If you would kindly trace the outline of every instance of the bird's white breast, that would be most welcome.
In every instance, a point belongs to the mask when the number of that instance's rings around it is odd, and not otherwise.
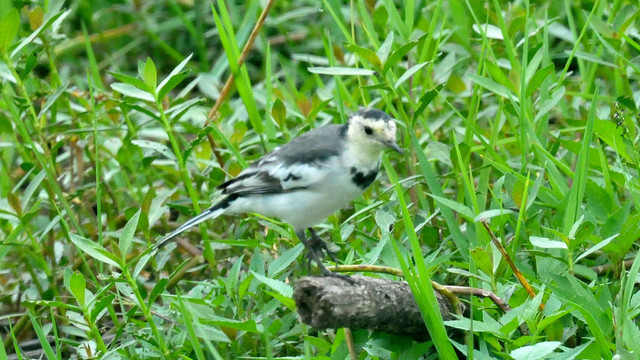
[[[352,181],[353,174],[352,169],[354,165],[352,160],[343,156],[334,158],[313,171],[303,171],[304,169],[294,173],[299,176],[309,176],[313,178],[300,179],[299,182],[308,181],[309,186],[303,189],[274,194],[262,194],[258,196],[247,196],[241,197],[234,201],[228,213],[236,213],[255,212],[267,216],[277,217],[293,226],[295,230],[301,230],[315,225],[343,207],[361,194],[364,190]],[[374,168],[369,170],[376,170],[377,163]]]

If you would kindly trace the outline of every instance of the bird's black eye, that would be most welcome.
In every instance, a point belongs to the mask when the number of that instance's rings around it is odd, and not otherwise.
[[[371,127],[367,126],[364,126],[364,130],[367,135],[372,135],[373,131]]]

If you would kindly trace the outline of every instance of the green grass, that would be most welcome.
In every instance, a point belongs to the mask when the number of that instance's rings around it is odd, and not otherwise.
[[[243,66],[236,64],[266,1],[164,2],[95,2],[2,2],[0,11],[0,294],[3,344],[0,357],[26,358],[25,340],[36,339],[43,358],[58,359],[80,356],[119,359],[349,358],[345,330],[319,331],[299,322],[292,295],[296,279],[305,275],[304,252],[290,228],[276,220],[258,216],[224,217],[206,223],[183,236],[195,249],[172,243],[155,255],[144,252],[160,237],[216,200],[215,187],[273,148],[316,126],[344,122],[359,106],[375,106],[397,118],[405,155],[386,155],[380,179],[356,201],[318,226],[322,237],[334,241],[345,264],[373,264],[403,269],[432,339],[424,343],[404,336],[353,329],[358,359],[474,358],[479,359],[636,359],[640,351],[640,296],[635,285],[640,267],[636,243],[640,236],[640,36],[639,4],[628,1],[405,1],[276,1]],[[439,318],[429,278],[443,284],[469,286],[494,292],[513,308],[504,314],[489,299],[461,296],[468,312],[449,321]],[[486,221],[532,289],[531,295],[519,282],[480,221]],[[206,118],[231,73],[236,78],[213,123]],[[368,274],[398,280],[391,275]]]

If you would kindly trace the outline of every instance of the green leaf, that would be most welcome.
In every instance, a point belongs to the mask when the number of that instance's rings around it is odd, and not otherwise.
[[[470,74],[469,77],[473,82],[480,86],[485,88],[496,95],[504,97],[508,99],[517,100],[515,96],[509,89],[502,85],[492,80],[485,77],[480,76],[476,74]]]
[[[18,31],[20,23],[20,14],[16,8],[12,8],[0,21],[0,52],[6,52],[12,43]]]
[[[26,211],[29,202],[30,202],[31,198],[36,190],[37,190],[41,183],[44,179],[47,173],[43,170],[35,176],[24,191],[20,200],[22,207],[22,212]]]
[[[168,282],[168,278],[161,278],[156,284],[149,295],[148,304],[150,306],[154,303],[157,297],[164,292],[165,289]]]
[[[137,88],[146,92],[149,92],[150,90],[144,81],[138,78],[123,74],[111,72],[110,74],[116,79],[121,82],[127,84],[131,85]]]
[[[427,194],[435,199],[438,203],[447,207],[457,212],[461,215],[465,217],[470,220],[473,220],[475,216],[472,210],[463,204],[447,198],[431,194]]]
[[[486,250],[482,248],[476,248],[470,250],[471,256],[479,269],[489,276],[493,276],[493,264],[491,258]]]
[[[293,294],[293,288],[289,285],[281,281],[269,278],[258,273],[252,270],[251,272],[255,277],[259,281],[269,287],[273,289],[282,295],[286,297],[291,298]]]
[[[63,12],[59,12],[53,15],[48,14],[47,20],[43,23],[34,31],[26,38],[20,41],[20,43],[16,47],[11,54],[11,58],[15,57],[23,48],[34,41],[43,31],[52,26],[53,23],[61,21],[67,17],[73,10],[70,9]]]
[[[514,92],[514,85],[510,79],[505,75],[503,71],[499,66],[494,63],[490,61],[486,61],[485,64],[486,67],[493,80],[502,85],[506,88]]]
[[[372,64],[377,71],[382,71],[382,63],[376,52],[371,49],[361,47],[355,44],[347,43],[345,45],[346,49],[357,54],[361,58]]]
[[[207,319],[206,322],[209,323],[209,322],[217,326],[222,327],[234,329],[247,332],[256,333],[260,333],[257,327],[255,320],[246,320],[242,321],[233,319],[229,319],[221,317],[216,316],[211,319]]]
[[[597,97],[599,93],[599,83],[595,82],[594,95],[587,118],[585,130],[582,139],[581,149],[578,158],[574,179],[568,197],[563,226],[566,234],[577,220],[582,207],[582,201],[584,197],[589,168],[589,153],[593,136],[596,111]]]
[[[271,262],[268,268],[268,275],[273,278],[288,267],[292,263],[293,263],[302,252],[305,247],[300,243],[292,248],[280,254],[278,258]]]
[[[130,249],[132,240],[138,225],[139,217],[140,219],[141,210],[140,208],[135,214],[127,223],[124,228],[121,234],[119,241],[119,247],[123,261],[126,261],[126,255]]]
[[[562,343],[558,341],[545,341],[532,345],[524,346],[514,350],[509,355],[515,360],[536,360],[545,359],[549,357],[547,356],[555,351]]]
[[[78,235],[71,233],[69,235],[72,242],[81,250],[88,255],[99,261],[113,266],[119,269],[121,268],[119,264],[119,259],[100,245],[88,239]]]
[[[383,70],[383,74],[403,59],[405,55],[419,43],[422,39],[415,41],[409,42],[401,46],[393,52],[391,54],[387,60],[384,64]]]
[[[58,359],[50,343],[50,339],[43,329],[35,315],[33,308],[29,308],[27,312],[29,318],[31,322],[33,331],[35,332],[37,336],[39,341],[38,345],[42,347],[42,350],[45,356],[42,358],[53,359]]]
[[[615,235],[608,237],[608,238],[601,241],[587,250],[582,254],[577,257],[574,262],[576,262],[576,263],[580,260],[588,256],[596,251],[601,249],[607,245],[613,240],[619,236],[621,234],[615,234]]]
[[[544,248],[555,248],[566,249],[568,248],[566,243],[564,242],[559,241],[551,240],[547,238],[534,236],[530,236],[530,238],[529,239],[532,245],[537,247]]]
[[[371,76],[376,74],[374,70],[360,68],[338,67],[308,67],[307,70],[312,73],[326,75],[331,75],[346,76],[350,75],[355,76]]]
[[[38,118],[40,118],[46,114],[47,112],[51,107],[58,99],[60,95],[64,93],[67,88],[69,84],[67,83],[61,86],[52,94],[48,96],[47,95],[47,100],[38,113]]]
[[[160,153],[169,159],[177,162],[177,159],[175,155],[166,145],[156,142],[145,140],[132,140],[131,143],[144,149]],[[149,156],[145,153],[145,157]]]
[[[84,276],[80,273],[76,271],[71,276],[69,280],[69,290],[73,295],[76,299],[81,308],[86,308],[85,299],[85,295],[86,285]]]
[[[474,218],[474,222],[477,222],[487,220],[497,216],[510,215],[518,214],[518,212],[510,209],[490,209],[492,210],[487,210],[482,212],[479,214]]]
[[[253,89],[251,85],[251,80],[246,65],[238,66],[240,56],[240,52],[231,22],[230,16],[226,8],[224,1],[220,0],[217,1],[220,11],[220,17],[213,6],[211,7],[219,37],[225,51],[229,63],[230,71],[234,74],[236,87],[245,107],[252,126],[258,134],[264,133],[264,125],[258,111]]]
[[[442,89],[444,86],[444,84],[440,84],[433,89],[428,91],[423,95],[421,97],[419,101],[419,106],[415,111],[413,115],[413,122],[415,122],[418,118],[424,111],[428,105],[432,102]]]
[[[394,37],[394,32],[390,31],[387,36],[384,42],[382,43],[377,52],[378,59],[382,62],[386,62],[387,59],[392,48]]]
[[[271,111],[271,113],[276,123],[283,127],[286,120],[286,115],[287,113],[286,108],[282,101],[280,99],[276,99],[273,104]]]
[[[400,77],[396,82],[394,85],[394,89],[397,89],[398,87],[412,76],[430,62],[431,61],[427,61],[413,66],[410,68],[404,73]]]
[[[532,96],[533,92],[539,88],[543,82],[552,72],[555,68],[553,64],[549,64],[549,65],[537,71],[528,83],[526,90],[526,97]]]
[[[147,57],[147,60],[144,65],[144,83],[151,89],[155,89],[158,83],[158,74],[156,71],[156,64],[154,64],[150,57]]]
[[[193,54],[190,54],[171,71],[170,74],[161,81],[156,90],[158,95],[158,99],[162,99],[170,91],[182,81],[188,72],[183,72],[184,67],[186,66],[188,62],[191,58]]]
[[[125,96],[134,98],[145,101],[154,102],[156,101],[152,94],[146,91],[140,89],[133,85],[124,83],[111,83],[111,88]]]
[[[114,303],[114,302],[116,295],[112,293],[107,295],[100,297],[91,310],[91,321],[94,322],[98,320],[98,317],[103,310],[108,306]]]
[[[500,28],[494,25],[490,24],[480,24],[482,25],[473,24],[472,29],[477,33],[481,35],[485,34],[487,38],[492,39],[500,40],[504,40],[504,37]]]
[[[148,215],[148,219],[149,225],[148,229],[151,229],[153,225],[157,222],[164,212],[165,213],[168,209],[168,207],[163,205],[166,200],[172,195],[173,195],[178,188],[168,189],[160,190],[156,197],[152,201],[149,208]]]

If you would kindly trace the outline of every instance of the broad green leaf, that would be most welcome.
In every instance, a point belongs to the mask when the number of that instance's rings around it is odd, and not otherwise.
[[[551,74],[554,69],[554,64],[549,64],[549,65],[537,71],[528,83],[526,90],[526,97],[532,96],[533,92],[537,90],[541,85],[546,78]]]
[[[273,117],[277,124],[279,124],[281,127],[285,125],[287,111],[285,106],[281,100],[280,99],[276,99],[273,104],[271,111],[271,113]]]
[[[530,238],[529,239],[532,245],[537,247],[544,248],[555,248],[566,249],[568,248],[566,243],[564,242],[552,240],[547,238],[534,236],[530,236]]]
[[[145,101],[155,102],[153,95],[146,91],[140,89],[133,85],[124,83],[113,83],[111,85],[112,89],[126,96],[134,98]]]
[[[38,345],[42,347],[42,350],[45,356],[42,358],[53,359],[58,359],[54,351],[51,346],[49,336],[45,332],[42,327],[38,320],[41,316],[39,314],[37,319],[34,309],[31,307],[26,311],[32,325],[32,329],[36,334],[39,341]],[[2,32],[0,29],[0,33]]]
[[[154,64],[150,57],[147,57],[147,60],[144,65],[144,82],[149,88],[150,89],[155,89],[158,81],[158,75],[156,71],[156,64]]]
[[[517,99],[513,93],[508,89],[504,86],[492,80],[485,77],[480,76],[476,74],[470,74],[469,77],[473,82],[482,87],[499,96],[505,97],[505,98],[517,101]]]
[[[120,269],[119,260],[115,255],[108,251],[99,244],[88,239],[72,233],[69,234],[69,235],[72,242],[81,250],[88,255],[99,261],[113,266]]]
[[[382,71],[382,63],[376,52],[371,49],[362,47],[355,44],[347,43],[345,45],[346,49],[355,53],[360,57],[370,63],[378,71]]]
[[[173,195],[178,188],[168,189],[160,190],[156,197],[152,201],[149,208],[148,218],[149,226],[148,228],[151,229],[152,227],[158,220],[168,209],[168,207],[163,205],[166,200],[172,195]]]
[[[144,149],[154,151],[160,153],[170,160],[177,161],[175,154],[165,145],[160,143],[147,140],[132,140],[131,143]]]
[[[565,88],[563,86],[555,90],[554,90],[549,99],[545,100],[540,106],[538,112],[536,113],[534,122],[538,122],[541,118],[549,113],[564,97],[565,92]]]
[[[273,261],[269,265],[268,270],[268,274],[272,279],[288,267],[292,263],[294,262],[303,251],[304,246],[300,243],[292,248],[280,254],[278,258]]]
[[[380,61],[384,63],[387,59],[392,48],[394,37],[394,32],[390,31],[387,36],[385,40],[381,45],[377,52],[377,55]]]
[[[504,38],[502,32],[500,28],[494,25],[488,24],[476,25],[478,24],[473,24],[472,28],[474,32],[475,32],[481,35],[484,33],[488,39],[504,40]]]
[[[145,82],[139,78],[123,74],[113,72],[109,73],[116,79],[122,83],[131,85],[137,88],[146,92],[150,92]]]
[[[17,34],[20,24],[20,14],[16,8],[12,8],[0,21],[0,52],[6,52],[12,43],[14,39]]]
[[[447,207],[457,212],[461,215],[465,217],[470,220],[473,220],[475,217],[473,211],[465,205],[455,201],[448,198],[443,197],[431,194],[427,194],[435,199],[438,203]]]
[[[396,89],[412,76],[430,62],[428,61],[429,62],[424,62],[413,66],[401,75],[394,85],[395,90]]]
[[[492,79],[506,88],[512,91],[516,90],[515,89],[513,82],[505,75],[503,71],[499,66],[492,62],[488,61],[484,63]]]
[[[158,98],[161,99],[179,83],[180,81],[175,82],[174,78],[179,77],[179,75],[186,75],[186,72],[183,72],[184,67],[186,66],[188,62],[191,58],[193,54],[190,54],[172,70],[168,76],[163,79],[157,87]],[[183,77],[179,80],[181,80],[185,77]]]
[[[152,306],[158,296],[163,293],[165,289],[168,282],[168,278],[161,278],[156,284],[152,290],[149,296],[148,303],[149,306]]]
[[[487,220],[497,216],[510,215],[518,214],[518,212],[510,209],[490,209],[492,210],[487,210],[482,212],[479,214],[474,218],[474,222],[477,222]]]
[[[72,11],[71,9],[63,12],[59,12],[53,15],[48,15],[47,21],[43,23],[34,31],[26,38],[20,41],[20,43],[16,47],[11,54],[11,58],[13,58],[26,46],[31,43],[45,30],[52,26],[54,22],[65,19]]]
[[[259,333],[255,320],[244,320],[244,321],[233,319],[229,319],[217,316],[213,318],[208,318],[203,322],[210,323],[222,327],[234,329],[254,333]]]
[[[80,273],[76,271],[71,276],[69,282],[69,290],[73,295],[76,299],[78,303],[82,308],[86,308],[85,299],[85,293],[86,285],[84,276]]]
[[[113,304],[116,296],[113,292],[109,294],[106,294],[99,298],[95,304],[91,309],[91,321],[95,321],[99,320],[99,316],[102,311],[109,305]]]
[[[475,263],[481,271],[490,276],[493,276],[493,264],[491,258],[486,250],[482,248],[476,248],[470,250],[471,257],[473,258]]]
[[[133,237],[137,228],[140,216],[141,210],[138,210],[132,218],[128,221],[123,230],[120,237],[119,242],[119,246],[122,258],[123,258],[123,262],[126,261],[126,256],[130,248]]]
[[[615,235],[608,237],[608,238],[601,241],[587,250],[582,254],[577,257],[574,262],[576,262],[576,263],[580,260],[588,256],[596,251],[601,249],[607,245],[613,240],[619,236],[621,234],[615,234]]]
[[[374,70],[360,68],[338,67],[308,67],[307,70],[312,73],[318,74],[329,75],[334,75],[345,76],[349,75],[358,76],[371,76],[376,74]]]
[[[46,114],[53,104],[57,101],[61,94],[63,94],[67,88],[69,84],[67,83],[66,83],[61,86],[52,94],[48,96],[47,95],[47,100],[40,110],[38,114],[38,118],[40,118]]]
[[[451,327],[462,330],[467,331],[473,330],[475,332],[486,333],[490,333],[500,338],[505,338],[505,336],[500,330],[499,324],[495,324],[492,322],[486,322],[475,320],[471,323],[470,319],[463,318],[463,319],[444,321],[444,324],[449,327]]]
[[[22,207],[22,212],[26,211],[29,202],[30,202],[31,198],[36,190],[37,190],[41,183],[44,179],[47,173],[43,170],[35,176],[24,191],[20,200]]]
[[[536,360],[545,359],[549,357],[547,356],[555,351],[562,343],[558,341],[547,341],[521,347],[512,351],[509,355],[515,360]]]
[[[257,280],[269,287],[273,289],[282,295],[286,297],[291,298],[293,294],[293,288],[289,285],[281,281],[269,278],[254,271],[251,272]]]
[[[406,54],[417,45],[422,39],[422,38],[416,41],[412,41],[404,44],[394,51],[391,54],[384,64],[383,70],[383,74],[387,72],[390,68],[394,66],[403,59]]]

